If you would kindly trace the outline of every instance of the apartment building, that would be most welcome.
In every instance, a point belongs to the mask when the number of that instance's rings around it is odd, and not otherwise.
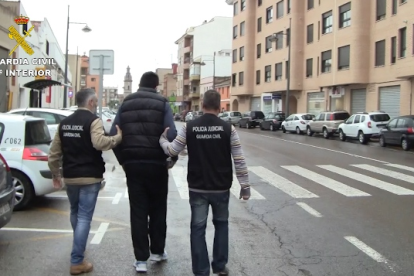
[[[232,17],[222,17],[218,16],[208,21],[204,21],[201,25],[188,28],[185,34],[175,42],[178,46],[178,61],[177,84],[177,105],[180,106],[180,110],[199,110],[203,92],[200,89],[200,80],[204,78],[215,76],[216,77],[230,76],[231,72],[231,49],[232,41],[231,37]]]
[[[200,84],[200,90],[204,93],[209,90],[214,88],[221,96],[221,103],[220,110],[223,111],[230,111],[230,91],[231,77],[229,76],[227,77],[214,77],[214,84],[213,81],[213,77],[209,77],[201,79]]]
[[[80,71],[80,88],[90,88],[94,90],[97,95],[99,95],[100,88],[99,83],[100,85],[99,79],[99,75],[90,75],[89,72],[90,65],[89,64],[89,57],[85,54],[79,59],[81,60]]]
[[[159,79],[159,84],[157,88],[157,92],[163,95],[165,93],[164,88],[164,79],[167,74],[172,74],[173,70],[173,68],[157,68],[155,71]]]
[[[352,113],[361,111],[382,110],[393,116],[412,114],[413,104],[412,98],[414,70],[408,66],[414,62],[413,26],[412,12],[414,8],[414,2],[405,0],[373,0],[369,1],[353,0],[307,0],[301,1],[239,0],[235,1],[227,0],[227,4],[233,5],[234,12],[233,23],[233,57],[231,99],[232,110],[244,111],[250,109],[267,111],[286,110],[286,95],[288,74],[290,70],[290,86],[289,109],[290,113],[299,112],[317,113],[321,111],[344,109]],[[291,51],[291,61],[288,60],[289,43]]]
[[[104,87],[103,90],[103,105],[101,106],[113,108],[115,107],[115,102],[118,102],[118,87]]]

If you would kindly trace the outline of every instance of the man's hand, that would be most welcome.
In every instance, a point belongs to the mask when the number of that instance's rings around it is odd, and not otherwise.
[[[118,125],[115,126],[117,131],[117,135],[123,136],[122,135],[122,131]]]
[[[63,187],[62,182],[62,180],[60,176],[58,177],[53,177],[53,184],[55,189],[61,189]]]
[[[170,157],[170,158],[167,159],[167,169],[172,169],[176,163],[177,161],[177,159],[174,159]]]
[[[167,139],[167,135],[169,128],[170,127],[167,127],[162,134],[162,138],[163,136],[166,140]]]
[[[240,193],[240,195],[239,199],[247,200],[249,199],[251,194],[250,191],[250,186],[244,187],[242,186]]]

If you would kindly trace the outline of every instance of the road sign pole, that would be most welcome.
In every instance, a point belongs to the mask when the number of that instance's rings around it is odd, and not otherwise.
[[[101,120],[102,120],[103,116],[102,114],[103,96],[103,87],[104,69],[104,56],[102,55],[100,55],[100,66],[99,83],[99,112]]]

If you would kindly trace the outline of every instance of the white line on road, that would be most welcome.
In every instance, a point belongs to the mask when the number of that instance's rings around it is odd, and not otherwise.
[[[385,164],[388,166],[399,169],[408,171],[413,172],[414,172],[414,167],[407,166],[398,164]]]
[[[248,167],[251,172],[259,176],[266,182],[294,198],[317,198],[319,196],[282,177],[265,168],[261,166]]]
[[[73,233],[73,230],[57,229],[50,229],[32,228],[16,228],[4,227],[6,228],[1,228],[0,231],[4,231],[23,232],[37,232],[54,233]],[[97,233],[97,231],[90,231],[91,234],[93,234]]]
[[[383,181],[355,172],[330,165],[319,165],[318,167],[329,171],[335,173],[366,184],[375,187],[389,192],[398,195],[414,195],[414,191]]]
[[[355,237],[351,236],[345,236],[344,238],[364,253],[374,260],[379,263],[384,263],[391,271],[396,272],[395,268],[396,268],[395,264],[392,263],[383,256],[378,252],[366,244]]]
[[[296,204],[304,210],[310,214],[316,217],[321,218],[322,216],[323,215],[311,207],[307,204],[303,202],[297,202]]]
[[[299,166],[280,166],[283,168],[301,176],[317,183],[323,186],[339,193],[345,196],[350,197],[358,197],[369,196],[371,195],[360,190],[356,189],[337,181],[306,169]]]
[[[363,164],[357,164],[353,165],[350,165],[364,170],[365,170],[376,173],[396,179],[411,183],[412,184],[414,184],[414,177],[412,176],[401,173],[386,169],[376,167],[371,165]]]
[[[185,167],[179,166],[175,166],[174,168],[170,170],[172,174],[174,181],[181,198],[184,199],[189,199],[189,194],[187,180],[187,171]]]
[[[116,193],[115,197],[113,199],[112,204],[119,204],[121,197],[122,199],[123,194],[121,193]]]
[[[127,186],[124,194],[124,198],[129,198],[128,188]]]
[[[55,195],[51,194],[49,195],[45,195],[46,198],[50,198],[63,199],[68,199],[68,197],[67,196],[59,195]],[[113,195],[112,197],[101,196],[98,196],[97,200],[98,199],[112,200],[114,199]]]
[[[101,223],[92,240],[91,239],[91,244],[100,244],[105,234],[108,229],[109,225],[109,223]]]
[[[231,189],[231,191],[236,198],[239,199],[240,195],[240,191],[241,187],[237,179],[236,175],[233,175],[233,183]],[[250,189],[251,194],[250,199],[251,200],[264,200],[267,199],[263,196],[252,187]]]

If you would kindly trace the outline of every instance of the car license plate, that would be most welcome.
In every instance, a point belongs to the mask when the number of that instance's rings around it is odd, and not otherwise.
[[[7,202],[6,204],[0,207],[0,216],[4,215],[4,214],[9,212],[10,210],[10,206]]]

